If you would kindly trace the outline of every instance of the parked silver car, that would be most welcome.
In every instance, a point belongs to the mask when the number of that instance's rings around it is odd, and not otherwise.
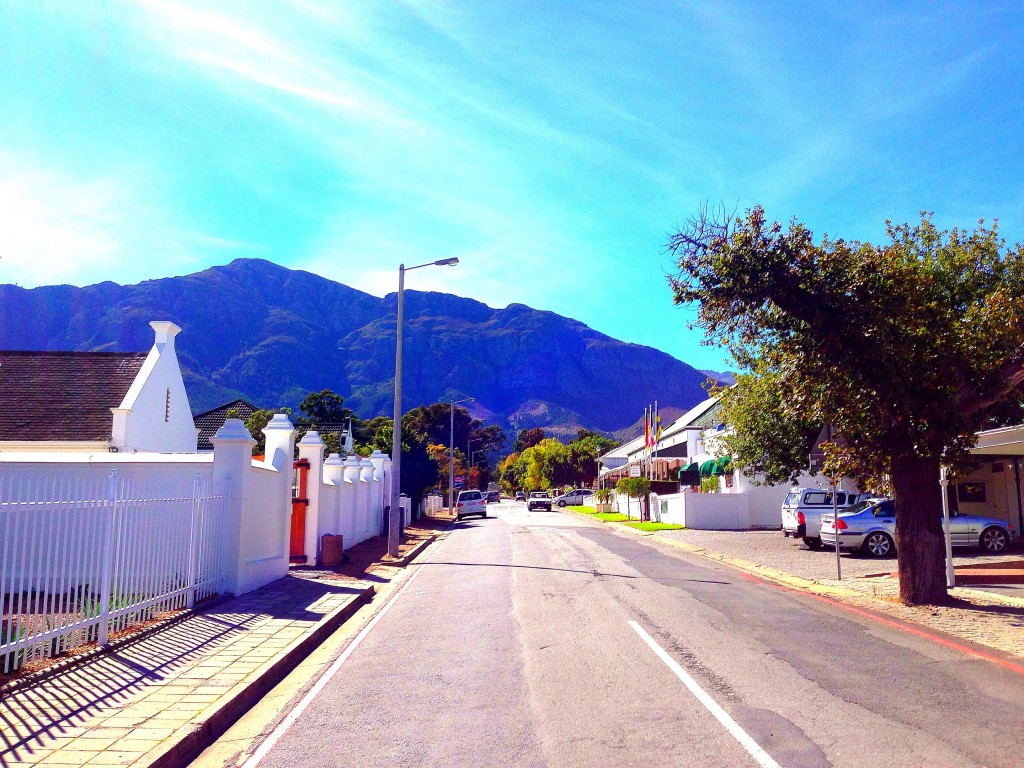
[[[594,492],[584,489],[573,489],[552,499],[552,502],[559,507],[572,506],[578,506],[582,505],[585,497]]]
[[[895,553],[895,505],[892,499],[871,499],[860,503],[839,514],[838,529],[840,549],[859,550],[872,557],[885,557]],[[983,551],[993,554],[1002,553],[1017,536],[1017,532],[1006,522],[1000,519],[981,516],[962,514],[950,511],[950,536],[953,547],[980,547]],[[834,547],[836,540],[836,525],[831,514],[821,516],[820,534],[823,545]]]

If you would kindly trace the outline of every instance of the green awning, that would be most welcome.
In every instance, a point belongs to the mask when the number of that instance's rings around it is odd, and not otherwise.
[[[677,479],[682,479],[684,473],[699,472],[699,465],[695,462],[691,462],[678,469],[677,475]],[[692,479],[692,477],[688,477],[688,479]]]
[[[730,456],[726,456],[719,459],[715,462],[715,466],[714,475],[724,475],[730,472],[729,466],[732,460]]]
[[[703,477],[709,477],[716,473],[717,460],[710,459],[700,464],[700,475]]]

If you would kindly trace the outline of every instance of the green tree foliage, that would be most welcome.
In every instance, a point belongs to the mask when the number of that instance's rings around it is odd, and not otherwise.
[[[516,435],[512,448],[512,452],[520,454],[527,449],[536,445],[546,438],[546,434],[542,428],[533,428],[531,429],[520,429]]]
[[[767,221],[760,207],[739,217],[700,215],[672,237],[669,247],[678,261],[679,273],[670,280],[677,304],[698,304],[697,324],[712,342],[726,347],[748,380],[742,397],[772,407],[793,440],[802,434],[801,425],[832,424],[847,447],[831,453],[826,472],[841,473],[843,460],[855,455],[860,466],[873,467],[890,475],[896,503],[901,601],[911,605],[941,602],[946,598],[939,478],[940,464],[962,461],[978,430],[1020,413],[1019,392],[1024,379],[1024,252],[1019,245],[1009,250],[993,226],[940,232],[925,213],[917,226],[887,224],[887,240],[878,246],[824,236],[817,243],[809,230],[794,219],[787,227]],[[766,467],[783,471],[787,460],[778,450]],[[788,454],[795,463],[804,447],[794,445]],[[778,397],[767,398],[766,387],[777,387]]]
[[[262,409],[253,412],[244,423],[250,434],[256,440],[256,444],[252,450],[252,455],[256,456],[265,454],[265,436],[262,431],[269,423],[277,411],[270,409]],[[281,412],[290,413],[290,409],[281,409]]]
[[[650,492],[650,482],[647,478],[641,477],[621,477],[616,484],[616,491],[632,499],[636,499],[640,502],[647,497]],[[643,506],[641,506],[641,517],[643,517]],[[627,504],[627,516],[629,516],[628,508]]]
[[[807,471],[809,456],[822,425],[798,413],[789,413],[784,407],[784,389],[777,377],[759,361],[752,373],[737,375],[736,386],[716,389],[711,392],[721,397],[722,408],[719,419],[732,428],[720,437],[724,454],[732,456],[734,467],[739,468],[755,482],[772,485],[794,482],[799,474]]]
[[[313,392],[307,395],[301,402],[299,406],[300,415],[295,423],[309,426],[332,424],[343,424],[350,418],[355,419],[354,412],[343,406],[344,398],[328,389],[317,392]]]
[[[617,446],[618,442],[585,430],[580,430],[576,439],[566,445],[553,438],[544,438],[519,452],[514,452],[499,464],[499,482],[505,492],[527,491],[593,484],[597,476],[597,456]],[[521,441],[517,436],[517,443],[529,442],[529,438]],[[524,429],[519,436],[524,437]]]

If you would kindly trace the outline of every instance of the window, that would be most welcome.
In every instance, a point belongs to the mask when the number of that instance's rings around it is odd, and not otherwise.
[[[879,503],[874,512],[875,517],[895,517],[895,507],[893,501],[890,500]]]
[[[827,494],[824,492],[816,491],[818,492],[809,492],[805,493],[803,503],[806,505],[823,505],[831,503],[831,494]]]

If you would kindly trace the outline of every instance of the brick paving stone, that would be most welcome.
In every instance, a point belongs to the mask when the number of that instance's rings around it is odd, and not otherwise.
[[[0,698],[0,766],[29,765],[131,765],[187,729],[195,729],[197,719],[238,685],[243,685],[298,640],[310,633],[325,616],[354,599],[367,584],[338,586],[336,581],[289,577],[261,589],[223,603],[73,667]]]

